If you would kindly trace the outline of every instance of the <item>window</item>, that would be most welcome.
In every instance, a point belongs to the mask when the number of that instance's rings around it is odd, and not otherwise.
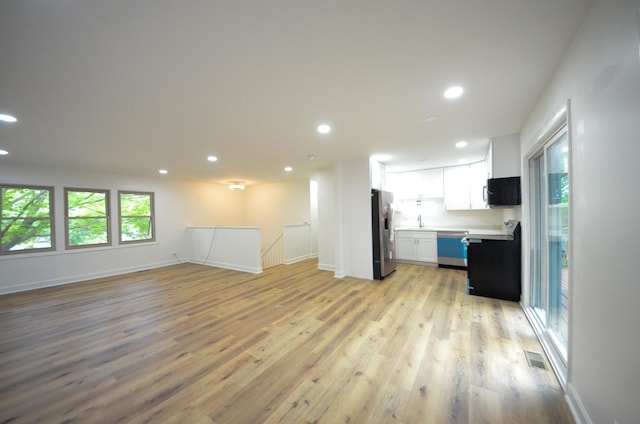
[[[0,185],[0,254],[55,250],[53,224],[53,187]]]
[[[154,204],[153,193],[119,191],[119,225],[120,243],[126,243],[150,241],[155,241],[154,220]]]
[[[75,248],[111,245],[109,218],[109,190],[78,189],[66,188],[65,193],[66,227],[66,244],[67,248]]]

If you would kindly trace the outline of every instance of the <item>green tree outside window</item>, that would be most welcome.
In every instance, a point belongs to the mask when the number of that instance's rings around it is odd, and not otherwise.
[[[53,187],[19,186],[2,185],[0,193],[0,253],[5,254],[9,253],[50,250],[54,250],[53,213]]]
[[[153,193],[137,192],[129,192],[119,191],[119,198],[120,230],[120,243],[126,243],[155,240],[154,227],[154,210]]]
[[[67,248],[95,246],[106,245],[110,245],[109,204],[109,192],[105,190],[66,189],[67,237]]]

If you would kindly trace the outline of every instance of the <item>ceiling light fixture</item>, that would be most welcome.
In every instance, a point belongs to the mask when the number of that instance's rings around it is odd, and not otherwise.
[[[234,182],[230,184],[229,183],[228,188],[231,190],[244,190],[246,185],[239,182]]]
[[[9,154],[10,153],[6,150],[2,149],[0,149],[0,156],[4,156]]]
[[[13,116],[6,114],[0,114],[0,121],[11,123],[17,122],[17,118],[16,118]]]
[[[459,141],[454,145],[458,148],[463,148],[467,146],[468,144],[468,142],[463,140],[461,141]]]
[[[329,125],[325,124],[322,124],[317,127],[317,132],[321,134],[326,134],[330,132],[331,131],[331,127]]]
[[[211,155],[212,156],[208,156],[207,159],[210,162],[215,162],[219,159],[215,156]]]
[[[164,169],[160,169],[158,172],[163,175],[164,175],[168,174],[168,170]]]
[[[294,169],[290,166],[286,166],[284,169],[285,172],[292,172],[293,170]]]
[[[459,97],[464,93],[464,89],[462,87],[458,86],[453,86],[449,88],[444,92],[444,97],[448,99],[454,99]]]

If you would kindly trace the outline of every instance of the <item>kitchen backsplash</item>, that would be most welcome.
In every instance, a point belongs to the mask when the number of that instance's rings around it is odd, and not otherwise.
[[[454,228],[500,228],[506,219],[520,219],[520,207],[510,208],[503,208],[482,210],[458,211],[449,211],[445,209],[443,199],[427,199],[422,201],[410,200],[403,200],[399,203],[394,204],[394,210],[395,228],[404,227],[410,227],[408,228],[418,227],[418,215],[421,215],[422,221],[424,227]]]

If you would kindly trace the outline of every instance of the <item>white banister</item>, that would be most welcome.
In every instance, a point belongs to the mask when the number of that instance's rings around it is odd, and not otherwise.
[[[279,265],[283,263],[283,233],[281,233],[265,252],[262,255],[262,268],[264,269]]]

